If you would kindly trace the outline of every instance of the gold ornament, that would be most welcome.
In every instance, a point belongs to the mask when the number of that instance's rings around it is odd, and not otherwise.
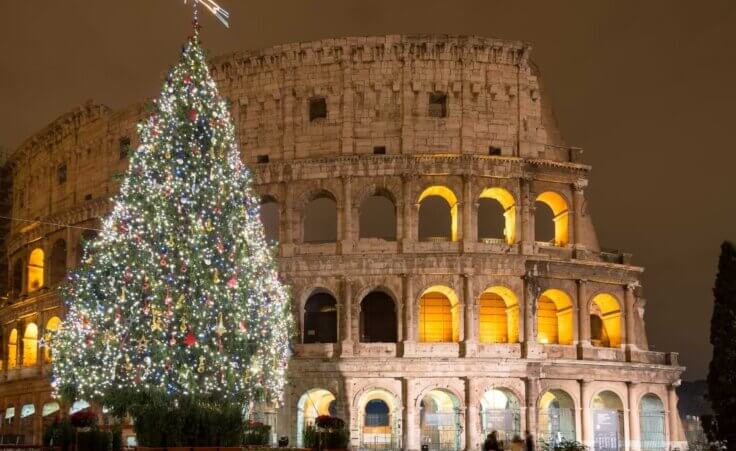
[[[216,334],[216,335],[221,336],[226,332],[226,328],[225,328],[223,319],[223,315],[221,312],[219,315],[218,325],[217,325],[214,330]]]
[[[220,281],[218,269],[215,269],[213,277],[213,283],[218,284],[220,283]]]
[[[205,357],[200,355],[199,362],[197,369],[198,373],[204,373],[205,369]]]

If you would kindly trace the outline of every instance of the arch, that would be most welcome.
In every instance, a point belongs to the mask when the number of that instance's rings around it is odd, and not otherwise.
[[[30,254],[27,268],[28,274],[27,291],[30,292],[35,291],[43,287],[44,283],[44,260],[45,256],[44,251],[40,248],[35,248]]]
[[[591,324],[591,341],[593,345],[598,346],[617,348],[621,346],[622,342],[622,316],[621,305],[617,298],[608,293],[600,293],[593,297],[589,308]]]
[[[440,285],[436,285],[428,288],[421,294],[419,305],[419,342],[459,342],[460,310],[460,304],[457,295],[451,288]]]
[[[23,262],[21,258],[17,258],[13,265],[11,285],[12,290],[16,296],[21,293],[22,289],[23,281]]]
[[[363,298],[360,304],[360,341],[368,343],[376,342],[391,343],[397,342],[397,332],[398,330],[396,308],[394,300],[389,295],[382,291],[372,291]]]
[[[50,262],[50,274],[49,281],[50,285],[54,285],[62,281],[66,275],[67,267],[66,261],[67,257],[67,246],[66,241],[62,239],[57,239],[52,247]]]
[[[499,187],[494,187],[490,188],[485,188],[481,193],[479,197],[479,201],[486,199],[495,201],[502,207],[504,222],[503,236],[508,244],[513,244],[516,240],[516,204],[513,195],[508,191]],[[478,213],[478,237],[483,239],[481,232],[483,228],[481,222],[481,210],[484,206],[480,203]]]
[[[334,296],[327,291],[318,289],[313,292],[305,302],[304,311],[304,320],[303,343],[337,343],[337,302]]]
[[[430,450],[459,450],[461,445],[461,435],[463,427],[461,423],[460,410],[461,406],[459,397],[451,391],[440,387],[428,391],[420,400],[420,417],[421,443],[428,445]]]
[[[70,415],[75,413],[89,408],[90,407],[90,403],[84,400],[76,400],[72,405],[69,410]]]
[[[267,242],[272,244],[279,242],[280,230],[280,207],[276,199],[273,196],[268,195],[261,197],[259,216],[263,226],[264,232],[264,236]]]
[[[336,399],[334,395],[328,390],[320,388],[313,388],[305,392],[299,399],[297,406],[297,447],[304,447],[303,436],[306,428],[314,425],[315,419],[321,415],[332,415],[335,413]]]
[[[337,204],[335,196],[327,190],[319,190],[310,197],[303,210],[303,215],[302,228],[303,232],[302,241],[305,243],[325,243],[337,241]]]
[[[539,399],[538,424],[539,439],[552,444],[557,444],[564,440],[576,440],[576,431],[575,404],[572,397],[565,391],[560,389],[551,389],[542,394]]]
[[[360,437],[361,448],[380,449],[399,449],[401,441],[400,433],[401,411],[401,406],[394,394],[382,388],[372,388],[364,392],[359,398],[356,406],[359,413]]]
[[[603,390],[593,397],[590,402],[593,420],[594,438],[594,449],[598,450],[623,449],[625,443],[624,420],[624,406],[620,397],[614,392],[610,390]]]
[[[51,401],[45,403],[42,408],[42,415],[43,417],[47,417],[56,413],[60,411],[60,404],[56,401]]]
[[[44,343],[45,341],[44,352],[44,359],[45,363],[51,363],[52,359],[52,343],[54,335],[59,329],[61,325],[61,320],[58,316],[54,316],[48,320],[45,326]]]
[[[493,286],[486,289],[481,295],[479,301],[479,341],[482,343],[516,343],[519,339],[519,303],[513,291],[506,287],[500,286]]]
[[[376,189],[372,194],[363,199],[360,205],[359,216],[359,238],[377,238],[389,241],[395,241],[397,236],[397,221],[396,204],[390,192],[382,189]]]
[[[661,399],[656,395],[652,393],[647,393],[641,399],[639,407],[640,434],[642,451],[663,451],[666,449],[665,414],[664,405]]]
[[[18,341],[18,332],[16,328],[13,328],[10,333],[8,337],[8,348],[7,365],[8,369],[15,369],[18,365],[18,347],[17,349]]]
[[[557,246],[564,246],[568,244],[569,240],[569,209],[567,200],[561,194],[551,191],[546,191],[537,196],[536,201],[546,205],[551,210],[553,215],[554,235],[553,243]]]
[[[37,362],[38,338],[38,326],[34,323],[31,322],[26,325],[23,338],[23,366],[25,367],[34,366]]]
[[[510,390],[506,388],[498,388],[494,387],[484,393],[480,399],[481,408],[480,412],[481,418],[481,422],[482,436],[486,436],[493,431],[497,431],[499,439],[507,443],[511,443],[511,439],[517,434],[521,435],[521,415],[520,402],[517,396]]]
[[[547,344],[553,344],[570,345],[573,341],[573,304],[571,298],[563,291],[556,289],[547,289],[539,298],[537,308],[537,339],[538,343]]]
[[[457,241],[458,237],[458,201],[456,196],[452,190],[445,186],[434,185],[427,188],[419,195],[417,202],[419,205],[418,232],[419,240],[427,240],[448,238],[451,241]]]

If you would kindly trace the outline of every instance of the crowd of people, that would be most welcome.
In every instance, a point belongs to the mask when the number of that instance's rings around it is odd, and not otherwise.
[[[511,440],[511,451],[534,451],[535,447],[534,440],[529,431],[525,431],[525,436],[523,440],[518,434],[515,434]],[[499,440],[497,431],[492,431],[486,438],[483,445],[483,451],[500,451],[504,450],[504,446],[503,441]]]

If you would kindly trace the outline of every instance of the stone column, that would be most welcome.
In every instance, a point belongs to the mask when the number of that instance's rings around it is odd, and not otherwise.
[[[342,176],[343,186],[342,230],[342,232],[340,251],[342,254],[351,253],[352,249],[353,233],[353,212],[352,203],[351,176]]]
[[[584,189],[587,185],[587,180],[581,179],[573,183],[572,207],[574,214],[567,217],[572,220],[572,236],[569,237],[569,243],[574,245],[575,249],[585,248],[585,246],[581,244],[582,238],[582,221],[584,202]]]
[[[625,288],[625,337],[622,337],[622,341],[630,351],[638,350],[637,336],[636,333],[636,299],[635,290],[638,284],[634,283],[628,283]]]
[[[404,274],[402,278],[403,280],[403,289],[404,295],[403,304],[403,320],[404,326],[403,349],[403,356],[409,355],[414,351],[414,347],[417,339],[416,330],[417,324],[417,319],[415,314],[416,310],[416,301],[414,293],[413,278],[412,274]]]
[[[629,415],[629,447],[630,451],[639,451],[641,448],[640,427],[639,410],[637,399],[637,391],[638,383],[630,382],[627,384]]]
[[[538,437],[538,408],[537,401],[540,394],[539,383],[539,379],[536,377],[529,377],[526,381],[526,427],[534,438]]]
[[[524,275],[524,309],[523,313],[524,317],[524,339],[525,356],[529,357],[538,347],[536,333],[536,307],[538,292],[536,278],[530,274]]]
[[[528,255],[534,253],[534,243],[535,239],[534,234],[534,201],[530,196],[532,176],[528,175],[520,178],[521,190],[521,197],[520,201],[521,207],[521,245],[522,253]]]
[[[472,199],[472,181],[469,175],[464,175],[463,180],[462,218],[459,218],[462,224],[462,239],[464,244],[463,247],[466,252],[471,250],[472,243],[477,242],[477,231],[477,227],[473,228],[473,208],[474,203]]]
[[[473,280],[471,274],[463,274],[463,295],[464,317],[464,333],[463,350],[466,357],[477,355],[478,335],[478,327],[476,319],[476,315],[477,305],[473,295]]]
[[[681,446],[681,437],[679,436],[680,426],[680,419],[678,409],[678,397],[676,391],[676,387],[680,385],[680,380],[672,384],[667,387],[668,403],[667,401],[668,413],[668,420],[670,449],[674,449]]]
[[[352,312],[353,308],[352,291],[352,280],[346,277],[343,277],[342,282],[343,296],[341,317],[342,323],[340,328],[341,348],[341,355],[345,356],[353,354]]]
[[[466,451],[476,451],[480,450],[482,427],[480,423],[480,416],[479,405],[480,407],[478,382],[476,378],[467,377],[466,394],[466,402],[467,408],[465,432],[466,436]]]
[[[590,314],[589,315],[587,281],[588,280],[580,279],[577,282],[578,321],[578,342],[580,347],[587,347],[591,346]]]
[[[293,255],[293,218],[294,204],[292,184],[290,183],[285,183],[284,193],[285,192],[283,204],[281,210],[282,215],[279,222],[281,223],[281,230],[280,237],[282,237],[283,241],[280,246],[281,254],[284,257]]]
[[[420,420],[416,400],[418,394],[413,379],[407,378],[403,378],[404,398],[404,405],[405,409],[403,433],[403,449],[407,451],[419,451],[420,447]]]
[[[594,430],[592,414],[590,407],[590,402],[592,395],[591,385],[592,381],[588,380],[581,380],[580,384],[581,388],[581,394],[580,398],[581,408],[580,410],[581,414],[581,435],[582,443],[592,449],[594,446]]]
[[[356,427],[353,423],[353,421],[361,416],[355,414],[355,409],[358,407],[352,405],[353,397],[353,382],[352,378],[345,377],[343,383],[343,401],[338,404],[342,404],[343,415],[343,419],[348,430],[349,443],[348,444],[348,449],[356,449],[359,444],[360,437]]]

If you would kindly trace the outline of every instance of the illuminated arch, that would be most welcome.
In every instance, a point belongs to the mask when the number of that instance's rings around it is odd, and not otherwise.
[[[607,426],[606,431],[599,431],[599,428],[594,425],[594,442],[605,441],[608,448],[617,449],[623,449],[625,441],[624,421],[623,419],[624,405],[620,396],[611,390],[603,390],[591,399],[590,406],[593,412],[594,418],[599,418],[606,422]],[[617,429],[616,437],[611,434],[614,428]]]
[[[648,393],[641,398],[639,408],[639,415],[641,439],[641,449],[646,450],[666,450],[665,422],[666,416],[663,402],[656,394]]]
[[[360,395],[357,403],[360,431],[360,442],[363,448],[376,448],[395,449],[400,440],[400,426],[401,406],[394,394],[383,388],[372,388]]]
[[[309,426],[313,426],[317,417],[323,415],[336,415],[336,398],[330,391],[320,388],[313,388],[305,392],[300,398],[297,404],[297,446],[304,447],[303,440],[304,430]]]
[[[44,284],[44,251],[40,248],[36,248],[31,252],[28,263],[28,276],[27,291],[30,292],[40,289]]]
[[[576,440],[576,423],[575,414],[576,410],[574,401],[568,393],[559,389],[552,389],[543,393],[539,400],[538,423],[538,431],[542,439],[549,443],[556,444],[561,440]]]
[[[51,363],[52,359],[52,346],[53,336],[59,329],[61,324],[61,320],[58,316],[54,316],[47,321],[45,328],[45,332],[44,339],[45,343],[44,352],[44,359],[45,363]]]
[[[485,290],[481,295],[479,301],[479,341],[482,343],[514,343],[518,342],[519,336],[519,303],[513,291],[508,288],[501,286],[494,286]]]
[[[618,300],[610,294],[606,293],[602,293],[597,295],[592,299],[590,307],[591,333],[591,340],[593,344],[599,346],[616,348],[621,346],[622,338],[622,317],[621,306]]]
[[[569,295],[562,291],[557,289],[547,289],[539,298],[537,308],[537,342],[544,344],[555,344],[570,345],[573,341],[573,304]]]
[[[18,333],[17,329],[13,328],[10,333],[8,339],[8,348],[7,365],[8,369],[15,369],[18,365],[18,347],[17,349],[18,341]]]
[[[502,188],[496,187],[483,189],[478,199],[492,199],[498,202],[504,210],[504,235],[505,239],[508,244],[513,244],[516,239],[516,205],[513,195],[508,191]]]
[[[23,366],[26,367],[32,366],[37,363],[38,337],[38,326],[34,323],[31,322],[26,325],[23,338]]]
[[[480,399],[481,409],[481,421],[482,435],[485,436],[493,431],[497,431],[499,439],[509,444],[515,434],[521,435],[521,415],[520,402],[517,396],[510,389],[499,387],[493,388],[485,392]]]
[[[569,240],[569,210],[568,203],[563,196],[555,192],[547,191],[539,195],[536,199],[537,202],[541,202],[548,206],[552,211],[554,224],[554,244],[557,246],[564,246],[568,244]]]
[[[437,388],[429,391],[420,399],[420,417],[421,443],[433,443],[440,444],[442,450],[460,450],[461,436],[460,415],[461,405],[459,397],[448,389]]]
[[[422,210],[422,202],[429,197],[438,197],[443,199],[447,204],[449,208],[450,220],[450,241],[457,241],[458,237],[458,201],[456,196],[452,190],[444,186],[430,186],[421,193],[417,201],[420,206],[419,209],[420,217]]]
[[[457,295],[451,288],[439,285],[435,285],[426,289],[422,294],[420,298],[419,309],[419,342],[459,342],[460,313],[460,304]]]

